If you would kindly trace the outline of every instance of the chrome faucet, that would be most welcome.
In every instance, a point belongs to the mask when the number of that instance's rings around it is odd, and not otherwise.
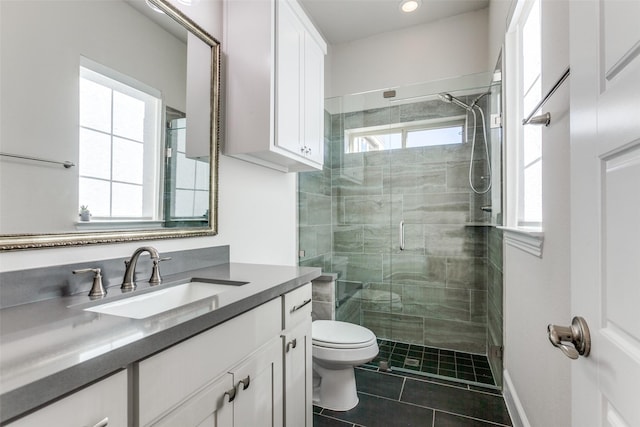
[[[133,254],[129,260],[125,260],[126,267],[123,280],[121,287],[122,290],[129,291],[135,289],[136,285],[135,280],[135,272],[138,259],[141,253],[148,252],[153,263],[153,271],[150,282],[155,284],[160,283],[161,279],[159,274],[158,265],[161,260],[159,253],[155,248],[148,246],[150,247],[141,247],[135,250]]]

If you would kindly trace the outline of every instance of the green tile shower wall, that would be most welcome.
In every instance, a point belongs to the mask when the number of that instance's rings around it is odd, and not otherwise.
[[[379,338],[481,354],[487,353],[489,324],[487,312],[491,302],[489,298],[487,245],[489,228],[472,226],[467,223],[487,222],[490,218],[479,207],[491,204],[488,195],[476,195],[469,189],[468,174],[471,144],[429,147],[355,154],[344,154],[343,139],[344,129],[462,115],[462,109],[436,100],[345,114],[325,115],[325,170],[299,174],[299,242],[304,254],[300,259],[300,265],[319,267],[339,274],[338,287],[347,282],[351,287],[339,300],[337,315],[339,319],[362,324],[373,330]],[[369,303],[347,298],[359,287],[390,291],[400,297],[400,304]],[[405,250],[400,252],[398,225],[401,219],[405,221]],[[484,161],[476,160],[476,183],[486,174]],[[482,141],[480,126],[475,129],[479,145]],[[476,159],[484,159],[484,151],[477,148]]]

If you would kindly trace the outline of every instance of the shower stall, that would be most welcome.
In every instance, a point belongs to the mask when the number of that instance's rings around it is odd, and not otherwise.
[[[323,171],[300,173],[299,178],[299,235],[300,265],[321,267],[323,271],[335,273],[335,319],[362,325],[372,330],[378,337],[381,351],[373,363],[382,368],[405,370],[470,383],[501,387],[502,313],[502,245],[500,231],[495,227],[502,224],[502,134],[500,126],[501,87],[499,73],[488,73],[325,100],[325,165]]]

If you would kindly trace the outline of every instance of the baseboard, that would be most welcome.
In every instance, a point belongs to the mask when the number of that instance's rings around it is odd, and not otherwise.
[[[504,399],[514,427],[531,427],[525,412],[509,374],[507,370],[503,370],[504,392]]]

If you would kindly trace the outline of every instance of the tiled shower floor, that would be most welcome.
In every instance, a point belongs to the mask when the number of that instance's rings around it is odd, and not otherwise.
[[[368,365],[378,367],[384,371],[385,361],[391,370],[405,371],[422,374],[428,376],[460,381],[464,383],[476,384],[491,387],[496,385],[486,356],[403,343],[379,339],[378,343],[380,350],[379,355]]]

